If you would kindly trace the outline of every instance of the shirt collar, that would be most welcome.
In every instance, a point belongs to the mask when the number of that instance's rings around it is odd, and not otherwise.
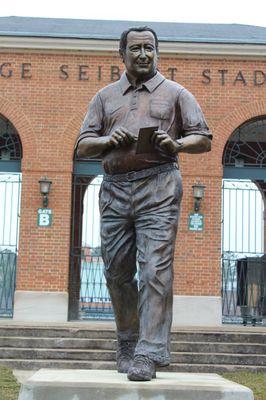
[[[155,75],[150,79],[142,84],[145,86],[150,93],[154,91],[165,79],[165,77],[157,71]],[[120,79],[120,84],[122,91],[123,96],[131,86],[132,88],[132,85],[129,81],[125,72],[124,71]]]

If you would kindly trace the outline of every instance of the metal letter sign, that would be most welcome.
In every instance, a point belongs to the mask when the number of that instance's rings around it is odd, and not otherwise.
[[[38,214],[37,225],[40,227],[47,227],[52,225],[52,210],[50,209],[45,208],[42,208],[38,209]]]
[[[196,213],[192,213],[190,214],[189,215],[189,230],[194,231],[203,231],[204,225],[204,215],[202,214]]]

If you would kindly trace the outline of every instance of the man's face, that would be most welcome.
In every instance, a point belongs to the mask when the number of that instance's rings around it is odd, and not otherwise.
[[[127,45],[125,50],[122,55],[123,60],[125,64],[126,70],[130,77],[137,80],[142,80],[154,75],[157,69],[157,57],[158,59],[155,43],[155,39],[151,31],[146,31],[140,32],[134,31],[130,31],[127,36]]]

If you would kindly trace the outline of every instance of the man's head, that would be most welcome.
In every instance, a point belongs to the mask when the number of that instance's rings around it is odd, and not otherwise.
[[[136,81],[141,81],[153,76],[157,70],[158,48],[158,39],[156,34],[150,27],[142,26],[144,27],[130,28],[122,33],[120,40],[120,45],[119,52],[125,65],[128,74],[130,78]]]

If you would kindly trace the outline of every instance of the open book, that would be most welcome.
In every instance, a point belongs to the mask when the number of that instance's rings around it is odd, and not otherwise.
[[[139,134],[137,143],[136,154],[149,153],[153,153],[157,152],[157,151],[151,142],[151,137],[156,130],[158,130],[158,126],[154,127],[148,127],[142,128],[139,130]]]

